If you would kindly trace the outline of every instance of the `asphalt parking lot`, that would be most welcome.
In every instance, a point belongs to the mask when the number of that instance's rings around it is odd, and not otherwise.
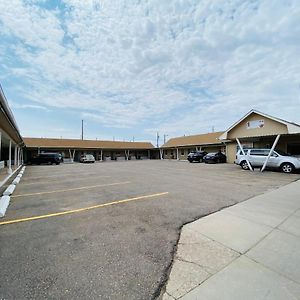
[[[166,280],[181,226],[200,217],[286,184],[300,178],[300,174],[284,174],[276,172],[257,172],[244,171],[235,165],[225,164],[218,165],[190,164],[186,162],[168,161],[127,161],[90,164],[68,164],[56,166],[28,166],[20,183],[15,190],[6,216],[0,220],[1,260],[0,285],[0,299],[153,299],[157,297]]]

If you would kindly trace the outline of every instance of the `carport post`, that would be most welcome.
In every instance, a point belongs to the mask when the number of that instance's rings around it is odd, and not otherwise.
[[[163,160],[163,149],[158,150],[160,151],[160,159]]]
[[[16,165],[17,161],[17,146],[15,143],[14,152],[14,165],[16,168],[17,163]]]
[[[21,164],[21,147],[19,147],[18,158],[18,166],[22,165]]]
[[[71,153],[71,149],[69,149],[69,157],[71,162],[73,162],[73,158]]]
[[[8,168],[8,174],[11,174],[12,173],[11,164],[11,147],[12,143],[10,138],[9,140],[9,153]]]
[[[18,158],[19,152],[19,148],[16,144],[16,161],[15,165],[18,166],[19,166],[19,162]]]
[[[267,163],[275,148],[277,144],[280,137],[280,135],[277,135],[277,136],[267,157],[265,160],[265,161],[262,168],[261,167],[261,172],[263,172],[266,167]]]
[[[250,170],[253,171],[253,169],[249,161],[246,157],[244,150],[238,138],[236,138],[236,140],[238,144],[238,145],[242,152],[245,157],[247,163]]]

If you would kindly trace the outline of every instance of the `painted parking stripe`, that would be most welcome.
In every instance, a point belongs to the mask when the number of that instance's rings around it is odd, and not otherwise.
[[[80,213],[81,212],[90,210],[119,204],[126,203],[134,201],[141,200],[158,197],[169,194],[169,192],[164,192],[160,193],[141,196],[114,201],[102,204],[92,206],[83,208],[66,211],[54,213],[43,215],[36,216],[18,219],[9,220],[1,222],[0,221],[0,225],[5,225],[23,222],[36,220],[54,217],[59,216],[76,213]]]
[[[28,182],[22,182],[22,186],[27,185],[41,184],[45,183],[49,183],[49,180],[45,181],[41,181],[31,182],[26,183]],[[64,180],[64,182],[68,182],[71,181],[71,182],[75,180],[85,180],[82,178],[73,178],[69,180]],[[99,175],[101,176],[93,176],[93,178],[98,178],[96,179],[103,178],[109,178],[112,176],[105,176]],[[51,183],[56,181],[60,181],[63,179],[59,179],[55,180],[51,180]],[[89,180],[91,178],[85,178]]]
[[[74,175],[74,171],[73,173],[67,173],[59,174],[44,176],[30,177],[31,175],[27,173],[25,179],[30,179],[28,180],[35,179],[47,178],[60,177],[65,177],[67,175]],[[86,175],[97,175],[97,173],[79,173],[81,174],[77,174],[81,176]]]
[[[124,181],[126,182],[119,182],[107,184],[103,184],[90,186],[86,186],[75,188],[65,189],[50,191],[43,192],[31,193],[15,195],[11,196],[11,198],[16,198],[30,196],[40,195],[49,194],[66,192],[70,191],[81,190],[91,189],[99,187],[113,186],[118,185],[122,185],[131,183],[128,181]]]

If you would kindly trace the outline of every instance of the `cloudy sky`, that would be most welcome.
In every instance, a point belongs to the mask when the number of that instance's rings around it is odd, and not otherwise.
[[[215,130],[224,130],[248,111],[254,108],[275,116],[300,123],[300,9],[299,0],[229,0],[64,0],[0,0],[0,80],[23,136],[80,138],[81,118],[85,121],[85,138],[129,140],[155,140],[156,131],[160,131],[161,141],[165,133],[169,138],[186,134],[206,133]]]

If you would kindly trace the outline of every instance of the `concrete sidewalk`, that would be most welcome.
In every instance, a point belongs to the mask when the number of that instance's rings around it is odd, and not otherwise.
[[[253,198],[200,219],[183,227],[173,265],[163,298],[165,300],[171,299],[236,300],[258,300],[262,299],[279,300],[300,299],[300,181],[296,181],[281,188]]]

